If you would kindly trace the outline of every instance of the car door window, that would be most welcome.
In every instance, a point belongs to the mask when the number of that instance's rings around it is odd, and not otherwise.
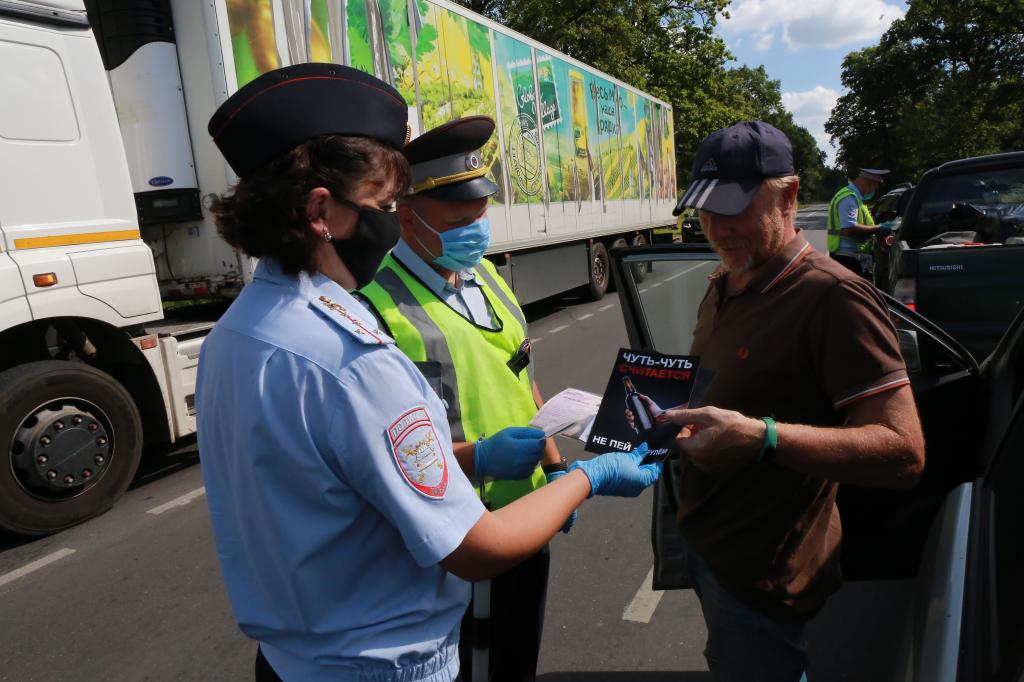
[[[663,353],[676,354],[688,354],[691,345],[699,306],[708,288],[708,277],[718,266],[718,258],[712,252],[695,247],[685,252],[663,253],[651,253],[651,248],[623,257],[620,272],[626,275],[625,291],[631,298],[635,321],[643,337],[643,343],[630,337],[634,347],[649,346]],[[644,264],[649,264],[649,272],[641,283],[636,281],[635,274]]]
[[[1024,221],[1024,168],[1000,169],[983,169],[937,178],[926,188],[912,235],[913,245],[945,232],[971,230],[977,233],[975,242],[1004,242],[1008,237],[1021,236],[1020,227]],[[954,204],[971,204],[984,212],[984,217],[968,218],[968,214],[953,209]]]

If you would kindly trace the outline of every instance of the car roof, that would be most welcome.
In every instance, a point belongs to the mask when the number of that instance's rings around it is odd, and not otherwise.
[[[978,167],[1013,165],[1024,164],[1024,151],[1017,151],[997,154],[973,157],[946,162],[932,170],[941,175],[959,173]]]

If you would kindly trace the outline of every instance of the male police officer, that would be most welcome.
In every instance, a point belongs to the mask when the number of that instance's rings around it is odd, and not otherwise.
[[[406,146],[405,153],[412,170],[412,191],[397,208],[403,237],[383,265],[372,284],[361,290],[399,345],[440,391],[446,404],[456,454],[481,482],[484,476],[495,478],[478,489],[486,504],[495,510],[564,474],[566,465],[551,439],[543,440],[543,432],[523,427],[534,417],[541,399],[533,377],[526,320],[512,292],[491,263],[482,258],[491,238],[487,213],[489,198],[499,189],[488,177],[480,150],[494,132],[494,120],[477,116],[456,120],[429,131]],[[534,680],[542,626],[549,560],[546,547],[531,559],[491,582],[490,666],[493,680]],[[521,453],[521,471],[485,467],[486,451],[500,449]],[[463,678],[470,678],[468,617],[463,626]],[[568,519],[564,528],[567,533],[573,518]],[[536,464],[542,457],[543,471]]]
[[[872,199],[890,171],[886,169],[874,169],[862,168],[858,177],[839,190],[830,201],[827,223],[828,237],[828,249],[830,256],[854,272],[863,276],[868,275],[873,259],[873,239],[876,235],[885,236],[891,231],[891,223],[876,225],[865,203]]]

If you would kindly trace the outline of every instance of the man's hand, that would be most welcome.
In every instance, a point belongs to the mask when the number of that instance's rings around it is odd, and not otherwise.
[[[881,238],[884,238],[890,235],[896,227],[897,223],[895,220],[884,222],[878,225],[878,233]]]
[[[516,480],[528,478],[538,465],[546,443],[546,439],[542,430],[530,427],[508,427],[489,437],[475,444],[474,467],[477,477],[488,476],[503,480]]]
[[[562,533],[568,534],[576,521],[578,516],[578,510],[574,509],[561,528]],[[566,475],[568,471],[555,471],[546,475],[546,480],[548,484],[552,483],[559,478]]]
[[[747,417],[738,412],[712,407],[703,407],[695,409],[675,409],[666,411],[659,422],[671,422],[683,427],[675,441],[675,448],[689,459],[692,464],[700,470],[715,474],[727,473],[755,460],[760,452],[764,441],[766,426],[762,420]]]

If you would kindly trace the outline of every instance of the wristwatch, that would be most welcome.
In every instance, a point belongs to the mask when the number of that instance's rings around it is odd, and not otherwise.
[[[549,475],[556,472],[563,472],[567,470],[568,464],[566,459],[562,456],[559,462],[543,465],[542,470],[545,475]]]

